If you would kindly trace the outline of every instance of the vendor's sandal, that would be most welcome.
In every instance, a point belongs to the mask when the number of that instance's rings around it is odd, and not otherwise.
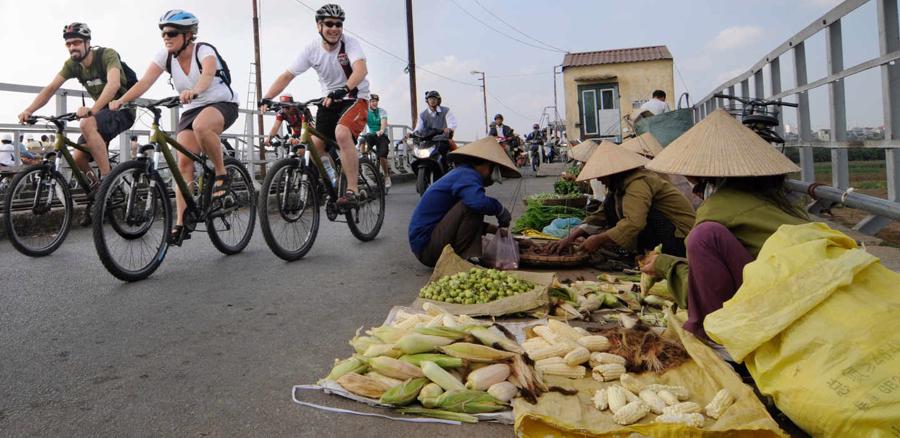
[[[175,246],[181,246],[182,241],[191,239],[190,230],[183,225],[176,225],[171,231],[168,241],[169,244]]]

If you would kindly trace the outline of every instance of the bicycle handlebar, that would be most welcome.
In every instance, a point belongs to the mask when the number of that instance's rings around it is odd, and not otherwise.
[[[180,96],[172,96],[165,98],[145,103],[139,103],[135,101],[123,104],[120,108],[125,109],[142,108],[153,109],[159,107],[173,108],[181,105]],[[194,95],[195,98],[198,95]]]
[[[52,123],[60,122],[73,121],[77,119],[76,113],[72,112],[73,113],[68,113],[57,116],[50,116],[32,115],[28,117],[25,121],[26,124],[32,125],[36,124],[39,120],[45,120]]]
[[[746,105],[761,106],[767,106],[771,105],[792,107],[796,108],[800,106],[794,103],[772,100],[764,100],[756,98],[751,99],[735,96],[718,93],[713,95],[713,97],[734,100]]]
[[[277,111],[284,108],[290,108],[303,109],[311,105],[321,105],[325,98],[321,97],[302,102],[277,102],[266,98],[260,99],[257,106],[267,106],[269,111]]]

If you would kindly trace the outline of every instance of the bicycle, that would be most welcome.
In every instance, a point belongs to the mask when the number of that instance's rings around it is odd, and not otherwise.
[[[12,244],[20,253],[33,257],[39,257],[51,254],[62,244],[70,230],[74,213],[74,205],[72,192],[79,184],[88,197],[92,196],[91,179],[96,181],[100,178],[91,171],[91,178],[77,166],[68,148],[70,147],[90,154],[88,147],[71,142],[64,134],[66,123],[77,119],[76,113],[67,113],[57,116],[30,116],[25,123],[33,125],[43,119],[56,127],[56,138],[53,150],[45,153],[40,163],[25,167],[15,175],[9,183],[4,198],[4,226]],[[62,172],[63,159],[68,165],[72,179],[67,181]]]
[[[785,140],[773,129],[780,125],[778,117],[780,111],[774,109],[770,111],[767,107],[772,106],[778,107],[783,106],[798,108],[798,104],[773,100],[766,100],[755,98],[745,98],[723,94],[715,94],[713,97],[734,100],[744,104],[740,114],[742,123],[755,132],[762,138],[770,143],[784,144]],[[738,115],[732,110],[732,114]]]
[[[103,265],[113,276],[124,281],[137,281],[148,277],[160,266],[170,245],[180,246],[201,223],[205,223],[205,230],[216,249],[227,255],[239,253],[245,248],[251,239],[255,223],[256,196],[252,178],[243,164],[232,156],[224,155],[224,164],[230,181],[215,187],[215,171],[203,153],[193,154],[159,127],[162,111],[160,107],[172,108],[180,105],[179,97],[175,96],[142,104],[130,102],[122,108],[145,108],[154,115],[149,143],[140,147],[136,159],[121,164],[105,178],[99,189],[93,212],[93,238],[95,247]],[[159,173],[160,155],[165,160],[172,179],[184,197],[186,206],[183,216],[183,226],[178,233],[173,234],[174,211],[171,204],[168,186]],[[188,157],[203,169],[195,175],[195,180],[189,183],[180,171],[172,148]],[[124,230],[108,230],[106,225],[114,222],[103,218],[120,220],[128,227]],[[221,202],[213,202],[213,192],[223,190],[227,193]]]
[[[346,191],[347,183],[346,178],[341,169],[336,143],[310,125],[311,115],[309,105],[321,105],[323,97],[305,102],[276,102],[266,99],[260,101],[274,111],[290,107],[295,108],[301,112],[302,128],[300,144],[293,147],[291,155],[273,164],[267,173],[259,193],[258,209],[262,233],[269,248],[279,257],[287,261],[298,260],[307,254],[316,240],[320,219],[320,209],[324,204],[326,217],[334,223],[342,213],[351,232],[360,241],[370,241],[378,235],[384,221],[385,195],[384,182],[376,164],[364,156],[359,159],[358,200],[357,206],[340,209],[335,202]],[[323,163],[322,157],[316,147],[310,147],[312,135],[325,142],[327,152],[334,164],[334,175],[340,179],[332,181]],[[305,149],[306,158],[297,154],[300,149]]]

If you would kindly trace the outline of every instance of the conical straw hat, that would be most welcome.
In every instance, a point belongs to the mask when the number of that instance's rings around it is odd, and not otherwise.
[[[586,140],[571,148],[569,155],[575,160],[583,162],[587,162],[593,153],[596,149],[598,145],[597,143],[591,140]]]
[[[633,152],[624,149],[620,146],[610,142],[602,142],[596,149],[579,174],[576,181],[584,181],[602,177],[619,173],[644,166],[649,160]]]
[[[621,144],[620,147],[650,158],[654,157],[664,150],[662,146],[651,133],[647,132],[639,136],[628,140]]]
[[[780,175],[798,171],[799,167],[751,130],[743,125],[723,109],[718,109],[702,121],[683,134],[670,144],[647,165],[648,169],[666,173],[693,176],[720,177],[735,177]]]
[[[494,136],[489,136],[465,145],[452,152],[448,155],[448,159],[453,160],[462,156],[474,157],[494,163],[500,166],[501,175],[506,178],[516,178],[521,177],[520,173],[507,155],[502,145],[501,146]]]

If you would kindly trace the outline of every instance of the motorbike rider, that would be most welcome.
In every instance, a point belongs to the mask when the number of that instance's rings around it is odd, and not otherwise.
[[[443,132],[438,134],[431,139],[436,145],[442,159],[446,160],[447,153],[449,152],[451,147],[450,140],[452,139],[453,133],[457,128],[457,121],[450,109],[441,105],[442,100],[440,94],[436,91],[427,91],[425,94],[427,108],[419,114],[414,132],[418,135],[424,135],[433,130],[439,130]]]
[[[535,123],[533,126],[533,131],[526,136],[526,141],[529,146],[529,151],[534,162],[531,166],[536,167],[542,157],[541,149],[545,142],[545,134],[540,128],[539,124]]]
[[[489,135],[496,137],[499,143],[505,148],[507,153],[511,154],[516,145],[515,144],[515,140],[512,128],[503,124],[504,119],[502,114],[495,114],[494,121],[489,131]],[[510,155],[514,159],[516,155]]]

